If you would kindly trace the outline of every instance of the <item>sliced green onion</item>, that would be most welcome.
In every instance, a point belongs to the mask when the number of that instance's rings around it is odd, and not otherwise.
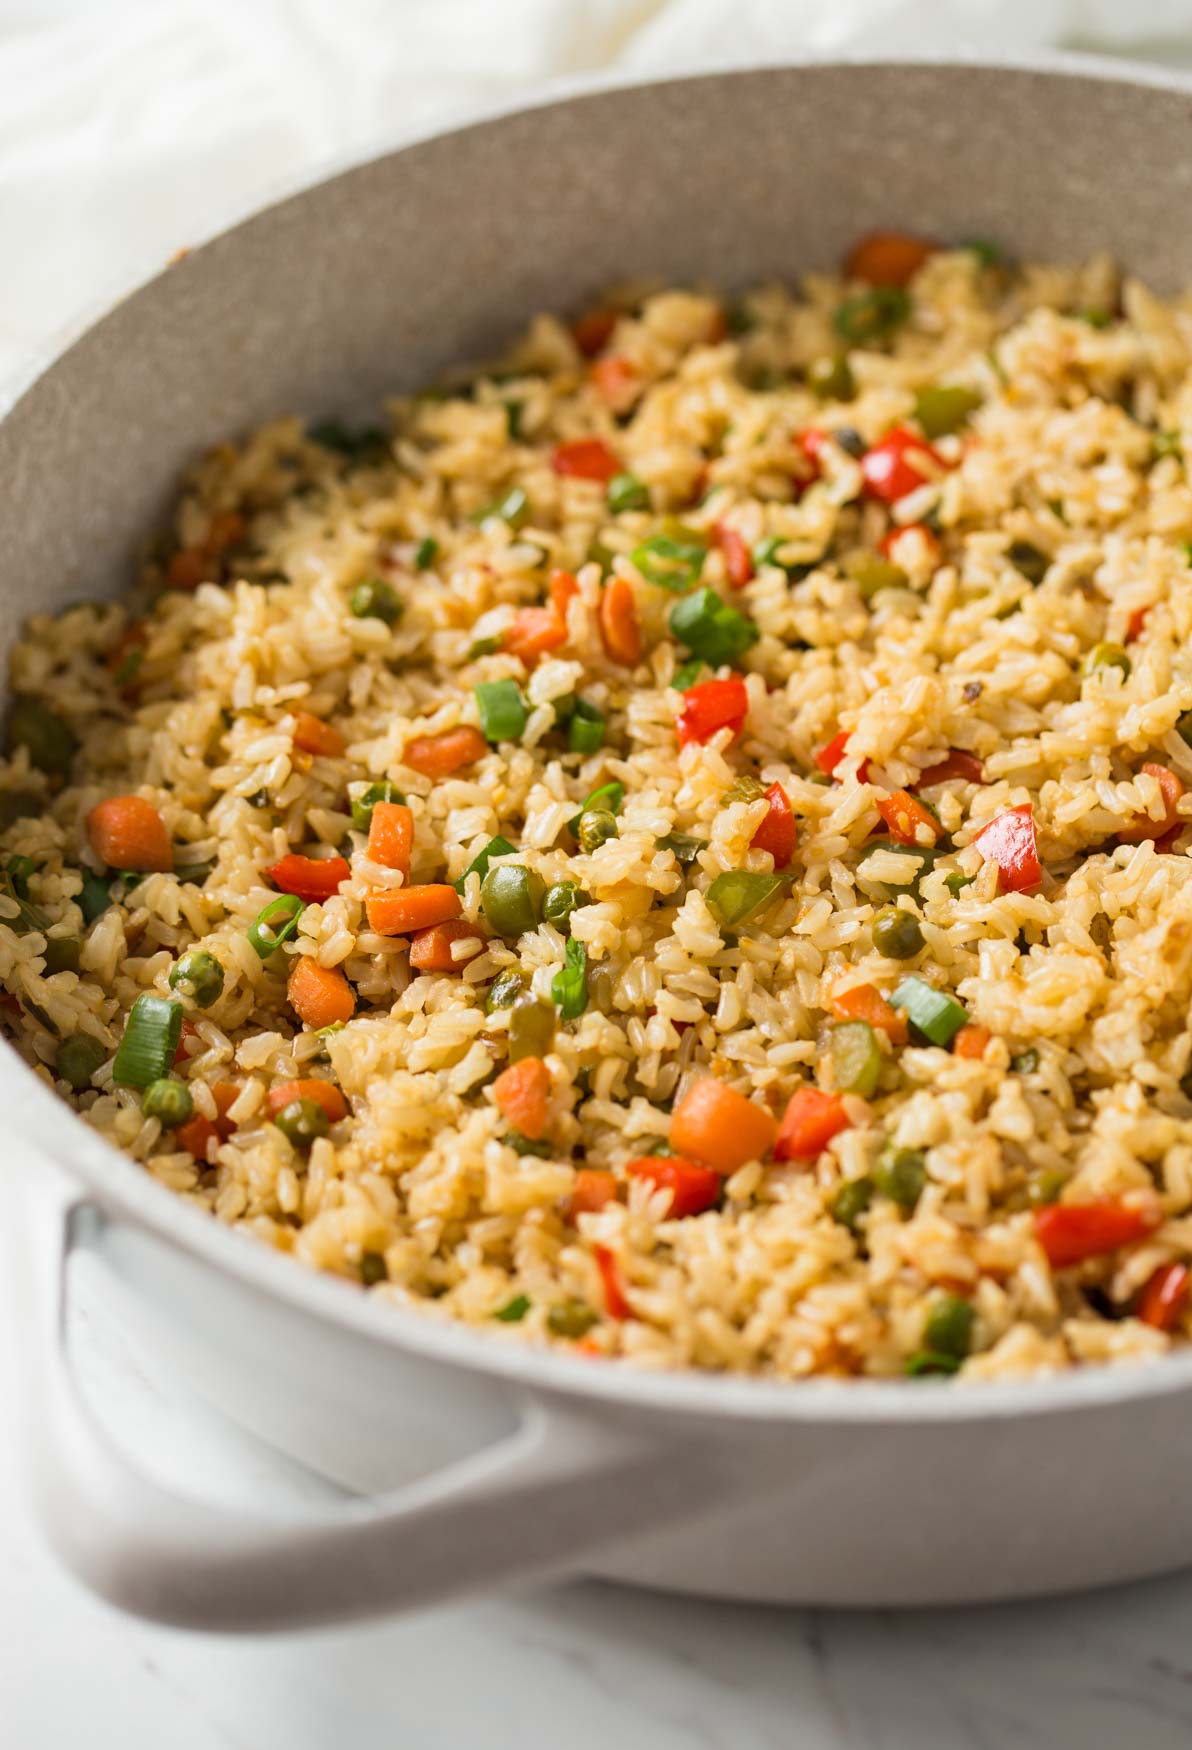
[[[965,1008],[949,995],[916,976],[909,976],[901,982],[890,998],[892,1005],[903,1010],[911,1024],[931,1043],[941,1047],[948,1046],[958,1031],[970,1021]]]
[[[606,728],[606,717],[600,709],[582,698],[576,698],[568,727],[568,744],[570,751],[582,754],[596,753],[603,744]]]
[[[706,891],[705,900],[717,921],[723,928],[730,929],[751,918],[773,899],[785,884],[783,876],[733,869],[717,876]]]
[[[492,859],[513,853],[517,848],[499,834],[490,840],[469,864],[461,876],[454,884],[456,891],[462,896],[465,890],[468,875],[475,873],[483,880],[487,873]]]
[[[697,683],[707,665],[700,657],[690,659],[676,668],[670,684],[672,688],[684,692]]]
[[[415,550],[413,561],[415,569],[420,571],[429,568],[435,561],[438,555],[438,544],[436,539],[428,536],[422,539]]]
[[[607,490],[607,502],[609,510],[614,514],[647,508],[649,504],[649,493],[643,482],[631,472],[616,474],[610,481]]]
[[[78,972],[80,964],[82,945],[80,937],[70,935],[47,938],[44,951],[45,975],[50,976],[63,971]]]
[[[756,624],[727,603],[710,588],[705,587],[677,603],[668,616],[671,633],[696,656],[714,667],[724,663],[732,663],[759,640],[760,632]]]
[[[404,611],[403,604],[395,589],[384,579],[372,578],[361,581],[353,588],[349,597],[349,607],[353,616],[360,618],[377,618],[390,627],[396,624]]]
[[[491,520],[502,520],[513,530],[520,530],[529,519],[529,503],[526,493],[519,487],[513,487],[504,497],[490,505],[476,515],[474,520],[481,525]]]
[[[873,1026],[863,1021],[846,1021],[833,1026],[831,1033],[831,1054],[837,1091],[854,1093],[870,1099],[876,1089],[881,1069],[882,1055]]]
[[[910,318],[911,299],[903,288],[892,286],[874,286],[845,298],[837,307],[833,315],[833,325],[837,334],[850,346],[864,346],[889,339]]]
[[[529,1311],[531,1307],[531,1300],[523,1294],[519,1294],[511,1299],[504,1305],[493,1313],[493,1319],[505,1323],[516,1323],[521,1321]]]
[[[358,796],[351,799],[350,806],[352,825],[356,831],[367,834],[370,828],[374,808],[378,802],[405,803],[406,796],[389,781],[382,781],[371,784]]]
[[[573,837],[577,836],[581,819],[585,813],[592,809],[605,810],[615,815],[619,812],[624,798],[624,786],[618,781],[614,780],[605,783],[592,791],[583,802],[580,809],[566,824]]]
[[[649,538],[634,548],[630,556],[632,563],[647,581],[675,593],[683,594],[698,581],[707,553],[707,545],[697,532],[677,523],[670,532],[663,532]]]
[[[22,878],[6,870],[0,872],[0,892],[15,902],[18,908],[17,918],[5,918],[1,920],[18,935],[34,932],[46,933],[51,926],[51,919],[43,911],[21,895],[17,887],[17,881]]]
[[[475,660],[496,653],[503,648],[504,639],[502,635],[493,635],[473,641],[468,652],[468,660]]]
[[[505,741],[518,741],[524,731],[527,719],[526,706],[517,683],[512,678],[497,681],[481,683],[475,686],[474,693],[480,718],[482,731],[489,742],[495,744]]]
[[[572,937],[566,943],[564,966],[552,979],[551,994],[564,1020],[575,1020],[583,1014],[588,1002],[587,979],[587,950],[585,944]]]
[[[931,440],[955,432],[965,424],[972,412],[982,404],[982,396],[974,390],[958,385],[930,385],[919,391],[914,404],[914,415],[925,437]]]
[[[905,1373],[911,1377],[953,1374],[959,1371],[962,1363],[958,1358],[944,1353],[927,1350],[920,1350],[912,1354],[905,1363]]]
[[[765,788],[757,777],[749,773],[744,773],[739,775],[721,797],[721,803],[726,806],[739,802],[751,803],[761,799],[765,792]]]
[[[522,418],[524,410],[524,404],[516,400],[505,400],[503,404],[506,416],[507,435],[511,441],[520,441],[523,435],[522,428]]]
[[[295,934],[300,916],[305,907],[304,902],[295,895],[279,894],[262,909],[247,931],[249,943],[262,960],[268,959],[285,941]]]
[[[113,1063],[112,1078],[119,1085],[144,1088],[165,1076],[173,1064],[180,1040],[183,1016],[182,1003],[143,993],[134,1001]]]
[[[110,880],[89,873],[84,879],[81,891],[75,898],[82,912],[85,923],[89,925],[113,904],[110,893]]]
[[[694,836],[674,831],[655,838],[655,849],[670,851],[680,865],[686,867],[694,864],[700,851],[707,848],[709,841]]]

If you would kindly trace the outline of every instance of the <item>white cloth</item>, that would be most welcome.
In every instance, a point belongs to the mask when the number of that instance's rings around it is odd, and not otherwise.
[[[336,159],[367,156],[408,133],[541,90],[551,81],[622,70],[635,76],[841,52],[1013,54],[1051,44],[1192,64],[1192,9],[1187,0],[433,0],[0,0],[0,380],[78,311],[226,221]]]

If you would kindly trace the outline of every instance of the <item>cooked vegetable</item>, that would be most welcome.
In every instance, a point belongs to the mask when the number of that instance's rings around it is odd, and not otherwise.
[[[373,890],[366,896],[365,907],[369,928],[379,935],[409,935],[459,916],[461,911],[460,897],[451,886],[443,884],[429,884],[398,889]]]
[[[210,1007],[222,994],[225,982],[225,968],[214,955],[205,950],[191,950],[182,956],[171,969],[168,979],[169,987],[182,997],[191,999],[200,1009]]]
[[[146,1088],[142,1097],[142,1109],[146,1117],[156,1118],[164,1129],[175,1129],[192,1117],[194,1110],[193,1097],[184,1082],[172,1077],[163,1077],[154,1081]]]
[[[650,500],[648,490],[642,481],[632,473],[624,472],[614,475],[609,482],[607,492],[608,509],[614,514],[648,508]]]
[[[522,864],[503,863],[488,870],[482,881],[480,891],[480,907],[487,922],[499,935],[513,939],[535,929],[541,917],[545,886],[542,877]]]
[[[832,1012],[841,1020],[862,1021],[877,1029],[883,1030],[893,1045],[901,1045],[907,1042],[907,1023],[905,1017],[890,1004],[872,984],[858,984],[834,993],[831,1000]]]
[[[483,949],[484,941],[476,927],[461,919],[451,919],[416,932],[410,937],[409,964],[412,969],[423,972],[457,973],[462,971],[468,959]],[[456,956],[455,945],[463,940],[475,944],[471,954]]]
[[[781,876],[743,870],[733,870],[722,873],[714,879],[705,893],[705,902],[719,925],[725,929],[732,929],[756,915],[785,887],[785,881]]]
[[[576,1174],[567,1207],[568,1217],[573,1223],[580,1213],[597,1213],[609,1203],[617,1200],[618,1185],[614,1174],[606,1170],[587,1168],[581,1168]]]
[[[1029,892],[1041,884],[1043,870],[1038,854],[1032,804],[1025,803],[1006,810],[996,816],[974,836],[973,842],[985,860],[996,863],[999,870],[999,892]]]
[[[539,1141],[546,1130],[551,1077],[542,1057],[527,1055],[514,1062],[497,1076],[492,1085],[493,1098],[498,1109],[512,1126],[531,1141]]]
[[[418,544],[414,552],[413,561],[414,568],[419,571],[427,569],[434,563],[438,555],[438,542],[432,537],[424,537]]]
[[[577,698],[568,723],[568,745],[570,751],[585,755],[598,751],[603,744],[607,726],[605,715],[599,708],[582,698]]]
[[[374,1286],[388,1279],[388,1269],[384,1254],[374,1251],[363,1251],[360,1260],[360,1276],[362,1285],[367,1288]]]
[[[920,433],[906,426],[897,426],[888,432],[882,440],[867,451],[861,460],[861,470],[865,489],[870,496],[883,503],[893,503],[938,477],[945,467],[942,460]]]
[[[750,847],[770,853],[776,870],[784,869],[789,865],[795,848],[797,836],[797,823],[788,797],[782,785],[776,782],[767,787],[764,793],[767,803],[767,813],[753,835]]]
[[[487,741],[494,744],[519,740],[526,726],[527,714],[525,702],[515,680],[505,679],[499,681],[480,683],[473,689],[483,733]]]
[[[909,976],[898,985],[890,1000],[893,1006],[904,1010],[910,1023],[931,1043],[943,1047],[949,1046],[956,1033],[969,1021],[967,1011],[949,995],[916,976]]]
[[[1023,541],[1016,541],[1011,543],[1007,550],[1007,557],[1012,565],[1033,584],[1037,585],[1042,582],[1050,564],[1049,556],[1033,544]]]
[[[488,750],[487,743],[480,731],[473,726],[460,726],[432,736],[415,737],[406,745],[403,755],[404,763],[427,777],[442,778],[478,761]]]
[[[1115,669],[1121,673],[1123,680],[1128,678],[1132,670],[1132,661],[1122,646],[1108,642],[1099,642],[1091,648],[1084,659],[1082,671],[1085,676],[1091,676],[1102,670]]]
[[[482,883],[488,872],[491,860],[514,853],[517,848],[502,836],[498,834],[490,840],[469,864],[455,884],[455,889],[461,896],[465,893],[467,876],[474,873],[480,875]]]
[[[299,1149],[308,1149],[317,1139],[326,1135],[330,1127],[327,1113],[319,1102],[310,1098],[299,1098],[292,1101],[275,1114],[273,1120],[277,1128],[293,1146]]]
[[[566,824],[573,837],[577,837],[581,820],[584,813],[592,809],[607,810],[615,815],[622,805],[624,794],[624,787],[619,781],[613,780],[599,786],[586,797],[580,809]]]
[[[879,1193],[893,1201],[905,1210],[914,1209],[927,1182],[926,1158],[923,1152],[915,1149],[897,1147],[891,1143],[886,1143],[873,1169],[874,1184]]]
[[[599,438],[583,438],[559,444],[552,455],[553,470],[561,476],[578,478],[608,485],[621,473],[621,463],[612,450]]]
[[[830,1201],[829,1210],[834,1220],[854,1233],[858,1231],[860,1219],[868,1209],[874,1196],[874,1184],[870,1178],[863,1177],[843,1182]]]
[[[733,738],[741,732],[748,712],[748,693],[744,682],[738,675],[723,679],[714,679],[697,683],[687,688],[676,723],[678,745],[703,744],[722,729],[730,729]]]
[[[926,1315],[922,1336],[923,1348],[933,1354],[946,1355],[961,1360],[970,1353],[975,1317],[974,1310],[970,1302],[953,1293],[942,1293],[933,1300]]]
[[[699,1214],[716,1206],[720,1199],[722,1184],[719,1173],[711,1168],[676,1156],[661,1157],[648,1156],[629,1160],[625,1169],[627,1175],[647,1183],[655,1190],[667,1190],[670,1194],[670,1202],[666,1214],[671,1220]]]
[[[48,774],[65,775],[69,770],[77,745],[73,734],[62,720],[40,700],[28,697],[17,697],[12,701],[8,716],[7,743],[10,753],[24,747],[31,765]]]
[[[564,965],[553,977],[551,987],[552,998],[559,1007],[563,1019],[572,1020],[579,1018],[586,1009],[588,1000],[586,945],[570,937],[566,943]]]
[[[1173,1261],[1160,1267],[1150,1276],[1140,1292],[1135,1309],[1135,1316],[1155,1329],[1169,1333],[1177,1328],[1183,1317],[1188,1302],[1191,1277],[1187,1264]]]
[[[373,806],[368,835],[367,852],[371,860],[380,865],[399,870],[408,878],[414,839],[414,821],[412,812],[407,805],[395,802],[377,801]]]
[[[355,994],[340,967],[325,967],[313,957],[304,955],[294,961],[287,983],[287,999],[297,1015],[313,1031],[350,1020],[355,1011]]]
[[[708,841],[694,836],[676,832],[672,832],[655,839],[656,849],[669,851],[681,866],[688,867],[695,863],[700,851],[708,848]]]
[[[305,907],[304,902],[295,895],[280,895],[266,904],[247,931],[248,941],[261,960],[269,958],[281,944],[295,933],[300,916]]]
[[[890,231],[877,231],[862,237],[851,249],[843,265],[846,277],[862,280],[875,287],[905,287],[935,250],[935,246],[925,240],[908,234]]]
[[[343,735],[333,726],[305,711],[296,714],[293,743],[296,748],[318,757],[337,758],[345,752],[346,744]]]
[[[598,1322],[598,1315],[583,1301],[577,1298],[570,1298],[549,1307],[547,1314],[547,1327],[553,1335],[568,1339],[579,1340]]]
[[[705,1074],[690,1082],[672,1112],[667,1139],[679,1157],[689,1157],[727,1176],[751,1160],[764,1160],[774,1141],[777,1127],[771,1114],[723,1081]]]
[[[45,976],[49,977],[64,971],[78,972],[81,964],[82,941],[79,937],[72,935],[47,937],[43,953]]]
[[[507,1037],[509,1062],[516,1063],[531,1057],[543,1057],[553,1044],[557,1021],[555,1010],[552,1005],[526,994],[516,996],[512,1003]]]
[[[1034,1210],[1035,1234],[1053,1269],[1069,1268],[1090,1257],[1112,1252],[1145,1238],[1161,1224],[1162,1214],[1157,1206],[1127,1203],[1119,1199],[1108,1198],[1088,1203],[1054,1204]]]
[[[911,911],[895,905],[887,905],[876,914],[872,928],[873,945],[878,952],[890,959],[903,960],[912,958],[922,951],[925,941],[920,923]]]
[[[174,854],[168,831],[157,808],[144,797],[129,795],[108,798],[93,806],[87,817],[87,831],[92,848],[101,862],[109,867],[141,872],[168,871],[173,868]]]
[[[531,1309],[531,1301],[526,1295],[517,1295],[510,1300],[492,1314],[495,1320],[505,1323],[516,1323],[521,1321]]]
[[[939,821],[926,807],[907,791],[899,790],[886,797],[877,799],[875,805],[894,839],[901,844],[916,846],[925,845],[929,847],[935,845],[940,834]]]
[[[552,605],[523,608],[517,613],[504,636],[502,648],[520,660],[529,670],[535,666],[540,657],[565,644],[567,637],[567,627]]]
[[[956,780],[980,784],[985,782],[983,764],[975,756],[962,750],[953,748],[944,759],[923,770],[920,774],[919,784],[924,787]]]
[[[266,1097],[266,1104],[271,1116],[275,1116],[295,1101],[304,1099],[313,1101],[324,1109],[330,1124],[338,1123],[347,1115],[348,1107],[341,1090],[332,1083],[318,1078],[303,1078],[286,1081],[271,1088]]]
[[[672,634],[695,655],[713,667],[732,663],[757,642],[761,632],[754,622],[729,605],[710,588],[705,587],[686,597],[672,608],[668,621]]]
[[[983,397],[976,391],[959,385],[933,385],[921,389],[915,399],[914,416],[924,435],[933,440],[956,431],[966,424],[970,415],[982,404]]]
[[[981,1060],[992,1037],[991,1033],[986,1027],[970,1023],[960,1028],[953,1041],[953,1055],[964,1059]]]
[[[707,546],[701,534],[678,523],[638,544],[630,554],[631,561],[646,581],[675,593],[684,594],[698,581],[707,553]]]
[[[403,603],[392,585],[379,577],[360,581],[352,590],[349,599],[350,612],[357,618],[377,618],[392,628],[403,614]]]
[[[492,521],[504,521],[512,531],[520,530],[529,519],[529,503],[526,493],[519,487],[513,487],[503,497],[487,506],[476,514],[475,521],[482,525]]]
[[[779,1161],[794,1160],[810,1161],[816,1159],[838,1133],[850,1126],[851,1122],[840,1095],[823,1093],[819,1088],[805,1086],[795,1091],[787,1106],[773,1145],[774,1158]]]
[[[135,998],[112,1067],[112,1079],[119,1085],[144,1088],[165,1076],[174,1063],[182,1032],[183,1011],[181,1003],[144,993]]]
[[[814,360],[808,368],[806,378],[808,387],[819,399],[827,401],[851,401],[856,395],[856,383],[846,354],[841,353],[832,355],[824,355]]]
[[[632,585],[622,576],[616,575],[610,578],[601,595],[598,608],[598,624],[605,651],[610,661],[629,667],[635,667],[642,657],[642,641],[640,620]]]
[[[486,1003],[486,1012],[491,1013],[511,1006],[525,989],[525,981],[522,973],[515,968],[506,968],[497,975],[489,991]]]
[[[109,1051],[101,1041],[88,1034],[75,1033],[61,1040],[57,1048],[55,1063],[57,1075],[77,1093],[90,1088],[95,1073],[108,1057]]]
[[[596,1245],[593,1250],[603,1287],[607,1317],[619,1320],[634,1318],[633,1310],[625,1295],[616,1258],[612,1251],[606,1246]]]
[[[848,296],[837,306],[833,316],[833,325],[837,334],[851,347],[862,347],[879,344],[891,338],[911,315],[911,302],[904,290],[895,286],[875,286],[870,290]]]
[[[307,903],[322,903],[334,896],[345,881],[350,878],[351,870],[346,860],[339,856],[317,859],[295,854],[288,854],[277,863],[262,872],[284,894],[295,896]]]
[[[735,588],[743,588],[754,576],[753,556],[749,545],[742,534],[732,526],[718,521],[713,527],[713,538],[724,557],[725,567],[729,582]]]
[[[636,369],[630,360],[616,353],[599,358],[590,368],[590,378],[597,393],[614,414],[628,413],[640,395],[643,386]]]
[[[351,799],[350,806],[352,825],[356,831],[367,834],[370,828],[373,811],[378,802],[405,803],[405,795],[387,780],[369,785],[359,796]]]
[[[852,579],[863,599],[869,601],[883,590],[893,588],[906,588],[909,583],[908,574],[903,568],[877,553],[858,551],[847,558],[844,563],[845,572]]]
[[[835,1084],[840,1091],[854,1093],[870,1099],[876,1089],[881,1071],[882,1055],[873,1027],[865,1021],[847,1021],[835,1024],[831,1030],[831,1054]]]
[[[569,930],[571,913],[578,907],[588,902],[588,897],[573,880],[564,880],[547,887],[542,906],[542,919],[563,933]]]
[[[850,732],[842,730],[827,744],[814,755],[814,762],[819,769],[829,776],[833,776],[846,755]],[[857,769],[857,782],[864,783],[868,781],[870,763],[869,759],[862,759]]]
[[[1139,814],[1133,824],[1119,830],[1118,837],[1122,843],[1138,843],[1148,840],[1160,840],[1184,825],[1187,819],[1179,813],[1178,804],[1185,793],[1185,787],[1177,775],[1167,767],[1147,761],[1140,770],[1157,781],[1164,806],[1164,815],[1157,820],[1149,815]]]
[[[581,815],[576,835],[581,852],[589,854],[599,849],[601,845],[618,836],[618,827],[615,815],[608,809],[588,808]]]

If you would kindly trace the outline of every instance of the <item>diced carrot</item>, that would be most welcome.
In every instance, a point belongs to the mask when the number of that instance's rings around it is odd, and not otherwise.
[[[414,737],[406,746],[403,755],[404,763],[424,775],[433,778],[442,778],[478,761],[487,751],[488,744],[478,728],[462,725],[435,735]]]
[[[170,558],[166,568],[166,579],[169,587],[180,590],[194,590],[203,582],[214,580],[218,565],[202,550],[197,548],[178,549]]]
[[[205,551],[212,555],[220,554],[242,542],[246,532],[245,518],[237,511],[228,510],[215,513],[211,519],[204,544]]]
[[[1140,770],[1157,781],[1165,810],[1160,820],[1148,815],[1139,815],[1133,824],[1119,830],[1117,837],[1124,843],[1140,843],[1146,840],[1159,840],[1174,829],[1182,827],[1185,823],[1184,818],[1179,814],[1177,805],[1185,792],[1185,787],[1177,775],[1167,767],[1153,762],[1145,762]]]
[[[876,801],[877,810],[888,827],[893,838],[903,844],[918,846],[935,846],[940,830],[939,823],[926,807],[906,790],[899,790]]]
[[[412,811],[404,804],[378,800],[373,807],[368,833],[367,850],[371,860],[386,867],[397,869],[408,877],[414,838],[414,823]]]
[[[606,653],[611,661],[630,667],[636,666],[642,655],[641,625],[632,586],[626,578],[616,575],[611,578],[601,595],[599,606],[599,627]]]
[[[297,1100],[304,1099],[312,1100],[322,1107],[331,1123],[337,1123],[347,1115],[348,1107],[344,1095],[336,1085],[319,1078],[300,1078],[281,1083],[269,1090],[266,1097],[266,1103],[271,1116],[276,1116],[286,1106]]]
[[[333,726],[306,712],[299,712],[296,716],[293,737],[293,746],[313,755],[328,757],[338,757],[345,751],[346,743],[341,733]]]
[[[157,808],[145,798],[133,795],[122,795],[108,798],[95,805],[87,815],[87,830],[91,845],[100,861],[108,867],[139,872],[170,871],[174,864],[173,849],[167,829]]]
[[[707,1075],[692,1082],[674,1108],[671,1117],[668,1140],[679,1155],[692,1157],[727,1176],[749,1161],[764,1158],[773,1143],[777,1127],[771,1114],[722,1081]]]
[[[662,1157],[650,1156],[630,1160],[625,1167],[627,1175],[646,1181],[655,1189],[667,1189],[671,1194],[668,1216],[676,1219],[701,1213],[715,1206],[721,1194],[721,1177],[714,1169],[679,1157]]]
[[[1156,1269],[1140,1291],[1134,1315],[1145,1323],[1161,1331],[1170,1332],[1178,1325],[1187,1304],[1191,1279],[1188,1265],[1180,1262],[1171,1262]]]
[[[263,872],[279,891],[301,898],[305,903],[322,903],[332,897],[351,874],[349,863],[341,856],[317,859],[290,852]]]
[[[750,547],[739,531],[726,523],[716,522],[712,530],[714,539],[724,557],[726,570],[730,584],[735,588],[741,588],[754,577],[754,566]]]
[[[244,1090],[238,1084],[227,1082],[218,1082],[211,1089],[217,1112],[215,1127],[221,1140],[226,1140],[236,1128],[234,1121],[229,1117],[229,1111]]]
[[[519,611],[504,636],[503,649],[521,660],[528,669],[533,668],[540,656],[563,645],[567,637],[566,625],[553,606],[531,606]]]
[[[552,454],[552,467],[559,476],[575,478],[606,484],[621,470],[621,462],[614,452],[600,438],[581,438],[560,443]]]
[[[905,1045],[908,1039],[908,1025],[905,1015],[891,1005],[872,984],[862,984],[834,993],[830,998],[832,1011],[840,1020],[860,1020],[884,1031],[893,1045]]]
[[[493,1096],[498,1109],[514,1129],[532,1141],[539,1141],[546,1130],[550,1087],[550,1075],[543,1059],[528,1055],[508,1066],[492,1083]]]
[[[173,1131],[173,1135],[179,1147],[188,1152],[200,1163],[207,1164],[209,1145],[220,1141],[219,1133],[215,1126],[203,1115],[197,1113]]]
[[[612,1251],[606,1246],[598,1245],[593,1248],[594,1254],[601,1277],[605,1297],[606,1311],[609,1317],[619,1320],[626,1320],[634,1317],[633,1310],[625,1295],[616,1258]]]
[[[324,967],[312,956],[301,956],[295,962],[288,978],[287,997],[290,1005],[306,1025],[316,1031],[328,1026],[349,1021],[355,1011],[355,995],[344,974],[339,968]]]
[[[836,1134],[850,1126],[850,1120],[841,1097],[807,1086],[797,1090],[788,1104],[774,1146],[774,1159],[812,1161],[825,1149]]]
[[[557,568],[551,574],[548,586],[548,591],[551,603],[558,618],[565,624],[570,602],[579,592],[578,580],[571,572]]]
[[[614,413],[626,413],[631,409],[641,392],[642,385],[635,367],[622,355],[612,354],[598,359],[590,368],[590,378],[599,396]]]
[[[366,910],[369,926],[375,932],[382,935],[411,935],[461,916],[462,902],[454,887],[444,884],[428,884],[398,889],[375,889],[366,896]]]
[[[595,1213],[617,1199],[617,1181],[613,1172],[592,1168],[582,1168],[577,1171],[567,1208],[569,1218],[573,1223],[580,1213]]]
[[[903,233],[880,231],[863,236],[851,249],[844,263],[846,277],[862,280],[874,286],[905,287],[934,251],[934,246],[925,240]]]
[[[484,938],[478,927],[461,919],[451,919],[414,933],[410,940],[409,965],[419,971],[453,973],[461,973],[470,955],[457,960],[452,953],[453,943],[469,939],[475,943],[475,953],[482,950]]]
[[[992,1037],[990,1030],[978,1024],[970,1023],[961,1027],[955,1036],[952,1047],[953,1055],[965,1059],[979,1060],[983,1058],[987,1047]]]
[[[618,311],[605,308],[595,308],[584,313],[572,324],[571,333],[578,349],[586,357],[593,357],[603,350],[614,330],[618,319]]]

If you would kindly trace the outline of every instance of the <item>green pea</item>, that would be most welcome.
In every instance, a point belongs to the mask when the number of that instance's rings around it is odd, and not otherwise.
[[[879,1192],[907,1211],[916,1205],[927,1181],[926,1160],[923,1151],[897,1147],[888,1143],[883,1149],[873,1170],[874,1184]]]
[[[507,968],[498,974],[490,988],[486,1002],[486,1013],[491,1013],[512,1006],[525,989],[525,979],[521,972],[514,968]]]
[[[591,854],[608,841],[617,837],[619,831],[615,815],[608,809],[590,809],[581,814],[577,834],[580,850]]]
[[[982,396],[974,390],[956,385],[936,385],[923,388],[916,397],[914,415],[925,436],[930,440],[955,432],[966,423],[970,415],[982,402]]]
[[[894,588],[906,588],[909,583],[908,575],[903,568],[875,553],[860,551],[849,556],[844,565],[845,572],[855,584],[863,599],[868,601],[884,590]]]
[[[75,1033],[62,1040],[57,1049],[56,1066],[58,1076],[76,1092],[84,1091],[90,1086],[95,1072],[110,1054],[107,1047],[91,1035]]]
[[[870,1206],[875,1189],[872,1179],[867,1177],[844,1182],[832,1198],[829,1206],[833,1219],[853,1232],[857,1231],[860,1218]]]
[[[1123,680],[1129,677],[1132,667],[1131,661],[1125,650],[1119,645],[1108,642],[1099,642],[1090,649],[1084,660],[1082,671],[1086,677],[1103,668],[1115,668],[1121,672]]]
[[[1012,1057],[1010,1063],[1010,1067],[1013,1072],[1024,1075],[1034,1073],[1039,1067],[1040,1058],[1038,1050],[1034,1048],[1029,1048],[1024,1051]]]
[[[481,884],[480,905],[486,920],[499,935],[512,939],[536,928],[541,915],[545,884],[541,876],[520,864],[502,864],[488,869]]]
[[[552,885],[547,889],[543,902],[542,915],[544,920],[565,934],[569,931],[571,912],[588,901],[588,897],[574,881],[565,880]]]
[[[813,361],[807,371],[807,386],[819,399],[827,401],[850,401],[856,396],[856,382],[846,354],[822,355]]]
[[[1041,1172],[1030,1180],[1027,1190],[1028,1202],[1034,1207],[1044,1207],[1058,1202],[1067,1181],[1065,1174],[1051,1170]]]
[[[192,950],[181,957],[170,971],[168,982],[171,989],[184,997],[190,997],[199,1008],[207,1008],[217,1001],[224,989],[225,977],[224,968],[218,959],[206,950]]]
[[[32,698],[22,697],[13,700],[8,717],[8,744],[10,751],[22,746],[26,749],[31,763],[40,770],[54,774],[65,774],[69,769],[77,744],[74,736],[63,720],[40,701]]]
[[[82,943],[79,937],[70,935],[47,938],[44,954],[45,968],[45,975],[50,976],[63,971],[79,971]]]
[[[360,1265],[360,1276],[362,1284],[366,1287],[370,1287],[388,1279],[388,1269],[384,1254],[376,1251],[366,1251],[361,1254]]]
[[[556,1336],[572,1340],[582,1338],[599,1320],[599,1315],[585,1302],[578,1298],[568,1298],[551,1306],[547,1313],[546,1321],[549,1331]]]
[[[921,952],[926,943],[919,922],[913,913],[898,906],[884,906],[877,914],[872,925],[872,938],[875,949],[889,959],[908,960]]]
[[[319,1102],[305,1097],[290,1102],[277,1113],[273,1121],[277,1127],[296,1148],[307,1148],[318,1138],[326,1135],[330,1127],[327,1112]]]
[[[145,1090],[141,1101],[145,1116],[157,1118],[165,1130],[175,1128],[189,1120],[193,1114],[194,1104],[190,1092],[183,1082],[173,1077],[164,1077],[154,1081]]]
[[[961,1359],[970,1353],[975,1316],[972,1304],[955,1294],[943,1293],[935,1299],[929,1309],[924,1323],[923,1346],[934,1353],[946,1355]]]
[[[514,1002],[511,1009],[508,1033],[508,1052],[510,1064],[527,1057],[544,1057],[553,1043],[556,1026],[556,1012],[553,1005],[526,994]]]
[[[349,599],[349,605],[352,615],[359,618],[377,618],[392,628],[403,614],[403,603],[391,584],[379,577],[360,581],[352,590]]]

